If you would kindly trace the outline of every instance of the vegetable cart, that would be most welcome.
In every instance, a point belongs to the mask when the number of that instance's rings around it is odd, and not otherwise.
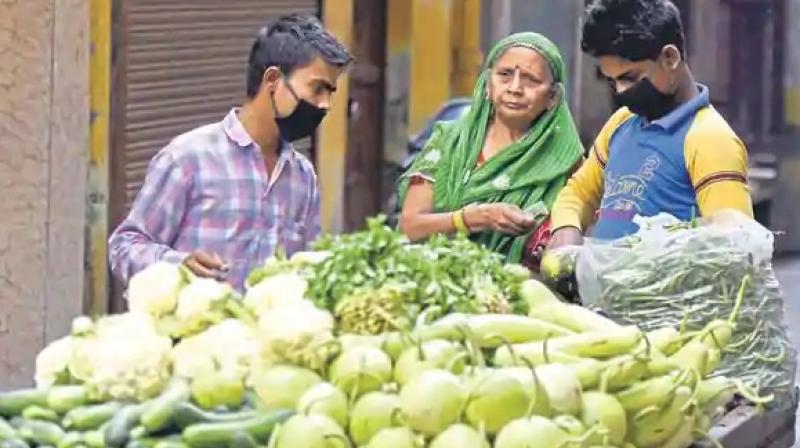
[[[412,244],[377,220],[364,232],[321,239],[312,252],[273,257],[250,275],[244,296],[214,280],[196,278],[181,267],[158,263],[135,275],[128,288],[129,313],[74,320],[71,333],[49,344],[36,358],[36,388],[0,393],[0,448],[52,447],[199,448],[235,447],[310,448],[490,448],[637,448],[708,446],[789,447],[794,439],[794,408],[769,407],[783,383],[772,377],[765,391],[747,383],[749,371],[722,373],[728,366],[725,354],[736,350],[745,358],[760,340],[741,311],[749,309],[759,281],[746,276],[732,297],[703,322],[649,326],[616,321],[579,305],[564,302],[521,266],[505,264],[498,256],[460,236]],[[778,358],[768,351],[753,360],[767,363]],[[545,281],[557,280],[545,271]],[[758,412],[748,402],[767,410]]]

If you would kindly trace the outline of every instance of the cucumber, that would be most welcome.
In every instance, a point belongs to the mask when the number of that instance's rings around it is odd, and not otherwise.
[[[242,409],[257,409],[264,407],[263,399],[262,401],[255,392],[251,390],[247,390],[244,397]]]
[[[607,329],[616,329],[620,326],[609,319],[582,306],[563,302],[545,285],[537,280],[532,279],[526,281],[519,286],[518,296],[529,306],[528,315],[563,327],[579,333],[589,331],[601,331]]]
[[[170,426],[173,422],[174,410],[178,403],[188,400],[191,394],[191,390],[187,382],[180,380],[176,380],[159,396],[148,403],[143,412],[140,420],[142,425],[150,434],[164,429]]]
[[[144,439],[139,439],[137,440],[132,440],[128,442],[125,446],[125,448],[153,448],[157,442],[156,440]]]
[[[83,434],[79,432],[70,432],[60,439],[58,443],[57,448],[73,448],[81,446],[85,446],[83,436]]]
[[[262,415],[263,411],[250,410],[234,412],[218,412],[206,411],[189,402],[181,402],[175,407],[173,419],[175,424],[182,429],[197,423],[221,423],[225,422],[238,421]]]
[[[22,389],[19,390],[0,393],[0,416],[9,417],[18,416],[26,408],[33,405],[42,406],[47,406],[47,391],[36,389]]]
[[[697,403],[706,414],[713,414],[719,408],[730,402],[734,397],[736,386],[734,382],[729,378],[722,376],[705,379],[699,383],[697,391]]]
[[[36,445],[51,445],[55,446],[66,434],[60,426],[54,423],[50,422],[35,420],[25,420],[18,430],[18,434],[25,440]]]
[[[142,439],[146,438],[148,435],[147,429],[140,425],[135,427],[129,432],[129,434],[131,439],[135,440]]]
[[[216,423],[200,423],[187,427],[183,432],[183,440],[192,448],[206,448],[229,447],[238,433],[244,433],[250,436],[259,443],[265,443],[276,425],[282,423],[296,413],[291,410],[281,410],[240,421]]]
[[[65,413],[74,408],[85,405],[88,401],[87,389],[83,386],[69,385],[71,386],[57,386],[50,388],[47,394],[47,407],[61,414]]]
[[[30,446],[27,442],[20,438],[11,438],[0,442],[0,448],[30,448]]]
[[[104,431],[104,437],[105,445],[112,447],[122,447],[126,445],[130,439],[130,432],[138,423],[146,404],[132,404],[124,407],[112,417]]]
[[[670,375],[665,375],[634,383],[628,388],[616,393],[616,397],[625,410],[630,414],[634,414],[646,408],[650,407],[663,408],[670,402],[675,385],[675,378]]]
[[[560,352],[565,354],[579,357],[600,358],[604,359],[627,354],[637,345],[642,335],[638,328],[634,326],[624,326],[619,329],[587,332],[552,338],[547,341],[547,352]],[[513,349],[519,357],[526,357],[526,353],[544,353],[545,341],[536,341],[527,343],[514,344]],[[508,347],[501,347],[498,351],[502,349],[508,350]]]
[[[125,448],[155,448],[159,446],[176,446],[173,444],[181,444],[178,446],[184,446],[179,435],[173,435],[164,437],[152,436],[148,436],[132,440],[126,444]]]
[[[246,432],[242,431],[235,434],[232,439],[230,445],[231,448],[258,448],[258,443],[251,435]]]
[[[89,448],[106,448],[105,437],[105,430],[108,423],[97,429],[85,432],[84,432],[83,436],[84,444]]]
[[[60,417],[56,412],[51,409],[43,407],[37,405],[33,405],[25,408],[22,412],[22,417],[29,420],[39,420],[52,422],[56,423],[60,421]]]
[[[68,429],[75,429],[84,431],[98,428],[104,423],[110,420],[124,405],[119,402],[110,402],[101,404],[79,407],[71,410],[64,416],[63,423],[64,427]]]
[[[169,439],[164,439],[166,440],[162,440],[155,444],[154,448],[190,448],[180,439],[173,440]]]
[[[573,331],[554,324],[531,317],[509,314],[481,314],[475,315],[451,314],[435,322],[418,330],[414,336],[419,338],[423,341],[440,338],[451,340],[461,340],[464,335],[461,329],[466,326],[471,332],[477,343],[483,348],[496,348],[504,345],[506,341],[512,343],[527,343],[533,341],[540,341],[550,338],[570,335],[574,335]]]
[[[701,375],[705,372],[708,360],[709,348],[703,343],[697,340],[691,340],[674,354],[668,358],[673,364],[682,368],[689,368],[694,370]]]
[[[0,441],[2,441],[15,438],[17,436],[15,428],[2,417],[0,417]]]
[[[686,414],[683,409],[685,405],[691,401],[693,397],[693,392],[691,388],[684,386],[680,386],[675,389],[672,401],[668,406],[663,409],[640,418],[633,416],[628,439],[638,447],[650,448],[651,447],[660,447],[672,436],[681,425],[683,418]]]

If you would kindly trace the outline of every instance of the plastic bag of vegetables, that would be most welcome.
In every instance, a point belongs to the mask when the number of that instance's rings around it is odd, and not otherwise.
[[[774,394],[778,399],[772,404],[779,405],[782,398],[791,397],[795,374],[795,351],[788,339],[783,320],[783,297],[772,268],[773,235],[769,230],[738,212],[725,211],[691,223],[683,223],[668,215],[639,219],[640,231],[635,235],[612,242],[587,241],[578,251],[576,274],[582,299],[586,305],[597,307],[617,322],[636,325],[645,331],[663,327],[681,328],[685,332],[698,331],[714,320],[733,318],[735,329],[727,349],[728,354],[714,374],[730,376],[759,389],[761,394]]]

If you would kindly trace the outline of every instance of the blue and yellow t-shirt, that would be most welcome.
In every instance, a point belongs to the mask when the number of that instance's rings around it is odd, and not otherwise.
[[[636,215],[652,216],[664,211],[686,221],[696,216],[710,215],[721,209],[737,209],[752,217],[752,205],[746,179],[747,155],[744,145],[726,122],[710,103],[708,89],[698,84],[699,94],[660,119],[650,122],[624,108],[617,111],[608,121],[596,139],[588,159],[559,195],[552,212],[553,229],[570,226],[585,229],[594,222],[593,238],[614,239],[634,233],[638,229],[633,219]]]

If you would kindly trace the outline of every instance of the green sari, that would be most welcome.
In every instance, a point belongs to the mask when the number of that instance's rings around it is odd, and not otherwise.
[[[487,203],[510,203],[539,216],[546,217],[557,195],[565,184],[573,168],[582,156],[583,150],[574,122],[565,99],[566,72],[563,61],[556,46],[542,35],[531,32],[512,34],[500,41],[491,51],[474,90],[470,110],[464,117],[454,122],[437,125],[429,141],[407,172],[401,177],[398,187],[399,201],[403,205],[412,175],[421,175],[434,181],[434,212],[448,212],[458,210],[470,204]],[[531,48],[541,54],[548,63],[561,93],[559,104],[541,115],[523,137],[503,149],[480,166],[476,166],[493,114],[493,106],[486,96],[486,85],[492,66],[505,50],[517,46]],[[472,235],[472,239],[497,252],[505,254],[508,262],[521,262],[530,233],[516,237],[496,232],[483,232]]]

